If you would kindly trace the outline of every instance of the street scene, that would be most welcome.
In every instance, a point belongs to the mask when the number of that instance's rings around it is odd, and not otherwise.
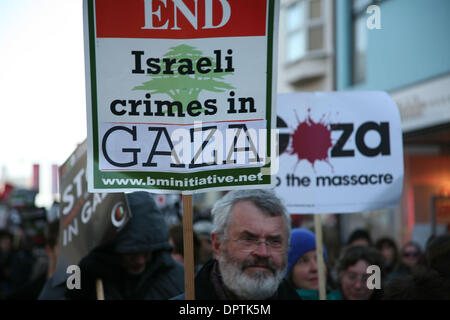
[[[203,0],[0,0],[0,95],[2,102],[0,154],[0,302],[43,300],[170,300],[177,307],[170,311],[178,317],[277,316],[274,300],[289,300],[294,307],[306,300],[450,300],[450,40],[450,0]],[[220,301],[212,306],[201,301]]]

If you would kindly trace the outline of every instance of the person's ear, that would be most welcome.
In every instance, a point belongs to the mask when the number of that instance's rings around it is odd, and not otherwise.
[[[219,238],[216,233],[212,233],[211,236],[212,242],[212,246],[215,257],[218,257],[219,255],[221,243]]]

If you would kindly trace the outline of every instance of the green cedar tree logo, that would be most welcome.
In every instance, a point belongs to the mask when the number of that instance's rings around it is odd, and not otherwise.
[[[195,66],[198,60],[203,57],[202,52],[191,46],[183,44],[175,47],[170,47],[171,50],[163,56],[169,58],[176,59],[176,63],[173,64],[171,70],[175,73],[170,75],[164,74],[147,74],[152,79],[141,84],[143,85],[134,87],[133,90],[143,90],[153,94],[167,94],[175,101],[180,101],[183,106],[183,111],[186,111],[187,105],[192,101],[197,100],[201,91],[218,92],[223,92],[227,89],[235,89],[233,86],[223,81],[225,76],[233,74],[233,72],[213,72],[217,62],[214,58],[208,57],[212,61],[211,71],[205,74],[198,73],[196,67],[193,67],[195,74],[179,74],[178,68],[188,68],[184,62],[180,63],[184,59],[188,59],[192,61],[192,65]]]

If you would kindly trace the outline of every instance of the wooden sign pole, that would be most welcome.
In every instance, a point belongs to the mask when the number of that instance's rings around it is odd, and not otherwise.
[[[195,300],[194,270],[194,255],[193,232],[193,214],[192,199],[192,195],[182,195],[183,215],[183,229],[184,251],[185,284],[185,300]]]
[[[97,280],[96,278],[96,286],[97,300],[106,300],[104,299],[104,295],[103,284],[102,279],[98,278]]]
[[[319,288],[319,296],[320,300],[326,300],[326,285],[325,270],[323,250],[322,231],[321,218],[321,214],[315,214],[314,217],[315,228],[316,242],[316,248],[318,268]]]

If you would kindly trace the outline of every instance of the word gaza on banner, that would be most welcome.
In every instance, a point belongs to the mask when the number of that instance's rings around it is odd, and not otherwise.
[[[276,193],[283,198],[291,214],[324,213],[347,213],[396,207],[401,196],[404,175],[403,162],[402,134],[399,111],[394,101],[384,92],[319,92],[315,93],[278,94],[278,113],[277,124],[280,134],[279,138],[280,148],[279,169],[276,180]]]
[[[60,211],[60,224],[58,249],[57,274],[64,280],[66,276],[66,269],[68,265],[76,265],[91,250],[101,244],[112,240],[119,230],[125,226],[130,217],[130,210],[124,193],[89,193],[87,187],[86,171],[87,153],[87,145],[85,141],[78,147],[64,164],[59,168],[61,192]]]
[[[276,58],[279,2],[272,0],[116,0],[84,0],[84,11],[88,134],[88,186],[90,191],[112,192],[143,189],[154,192],[171,193],[255,187],[273,187],[275,183],[274,168],[274,131],[276,115]]]

